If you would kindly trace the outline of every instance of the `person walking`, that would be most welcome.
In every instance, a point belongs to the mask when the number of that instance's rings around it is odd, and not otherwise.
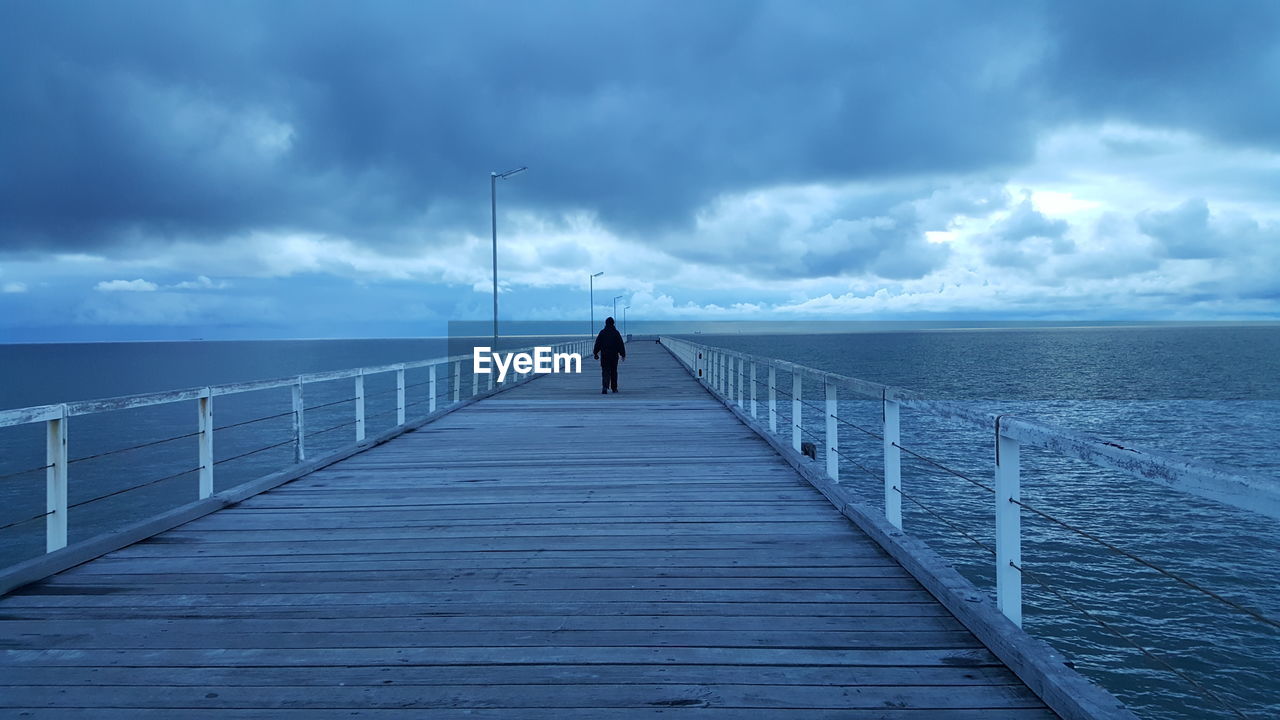
[[[602,373],[602,394],[607,394],[611,388],[614,393],[618,392],[618,364],[620,359],[625,359],[626,353],[625,344],[621,335],[615,326],[614,318],[608,317],[605,321],[605,326],[597,336],[593,351],[594,358],[600,360]]]

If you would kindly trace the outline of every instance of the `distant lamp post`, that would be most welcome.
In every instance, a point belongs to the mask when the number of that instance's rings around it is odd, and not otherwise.
[[[604,274],[604,271],[600,271],[589,277],[590,287],[590,303],[591,307],[590,324],[590,329],[589,336],[595,334],[594,321],[594,278],[598,277]]]
[[[627,334],[627,311],[630,307],[629,305],[624,307],[623,312],[623,331],[624,335]]]
[[[498,328],[498,285],[497,262],[496,227],[496,180],[501,179],[507,179],[527,170],[526,166],[502,173],[491,172],[491,203],[492,237],[493,289],[493,349],[497,350]]]
[[[617,315],[617,301],[625,296],[620,295],[613,298],[613,316],[616,321]]]

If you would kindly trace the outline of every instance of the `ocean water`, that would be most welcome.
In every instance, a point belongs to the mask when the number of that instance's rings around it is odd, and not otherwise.
[[[690,339],[790,361],[1062,425],[1126,445],[1170,451],[1280,482],[1280,328],[1219,326],[882,332],[809,335],[699,335]],[[1120,630],[1251,717],[1280,717],[1280,633],[1069,531],[1023,512],[1025,566],[1051,583],[1057,595],[1026,581],[1026,628],[1064,652],[1080,670],[1114,692],[1142,717],[1187,719],[1237,717],[1070,607],[1064,596]],[[1280,617],[1280,523],[1092,466],[1023,449],[1023,501],[1273,618]],[[343,340],[20,345],[0,345],[0,409],[401,362],[446,354],[443,340]],[[70,426],[72,543],[196,498],[195,437],[196,419],[195,402],[72,418]],[[994,588],[991,557],[951,526],[991,545],[993,508],[988,493],[904,453],[903,488],[930,511],[904,502],[905,524],[983,589]],[[215,447],[217,491],[292,464],[291,418],[288,388],[216,399]],[[0,428],[0,527],[0,552],[3,565],[43,553],[44,471],[44,447],[43,427]],[[903,411],[902,444],[981,482],[992,474],[991,435]],[[308,455],[315,456],[354,441],[352,381],[343,380],[307,386]],[[394,374],[366,378],[368,434],[394,425]],[[842,451],[874,470],[880,462],[880,443],[850,426],[840,426]],[[880,481],[845,462],[841,476],[875,506],[883,505]],[[841,416],[869,430],[879,421],[879,403],[842,399]],[[407,373],[409,415],[426,411],[426,370]],[[804,425],[820,429],[821,413],[806,407]],[[781,427],[788,427],[790,405],[780,397]],[[463,363],[462,395],[470,392],[471,376]],[[442,372],[437,391],[443,401],[450,390]],[[805,398],[819,399],[820,388],[806,384]]]
[[[1280,327],[1213,326],[932,331],[808,335],[698,335],[687,339],[806,365],[1072,428],[1112,442],[1194,458],[1280,485]],[[1023,511],[1023,565],[1054,588],[1051,592],[1024,577],[1025,629],[1061,650],[1082,672],[1116,694],[1141,717],[1191,719],[1240,717],[1133,647],[1142,646],[1250,718],[1280,718],[1280,632],[1049,521]],[[1026,503],[1271,618],[1280,620],[1280,522],[1080,462],[1025,448],[1022,453],[1022,498]],[[903,452],[903,489],[929,510],[904,501],[904,528],[927,542],[979,587],[994,592],[994,558],[974,541],[994,546],[993,505],[990,493]],[[993,478],[993,437],[989,434],[902,410],[902,445],[989,486]],[[839,429],[841,450],[875,472],[882,466],[881,442],[843,423]],[[841,479],[863,493],[867,504],[883,510],[882,481],[844,460]],[[866,430],[879,431],[880,402],[841,399],[841,415]],[[806,405],[802,424],[821,433],[823,413]],[[1122,640],[1071,606],[1073,602],[1130,638]],[[780,427],[790,428],[790,398],[779,394]],[[822,388],[808,382],[801,395],[817,403]],[[778,387],[790,391],[790,377],[780,373]]]

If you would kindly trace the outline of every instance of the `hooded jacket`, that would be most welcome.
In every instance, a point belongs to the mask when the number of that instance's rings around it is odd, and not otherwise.
[[[625,344],[621,335],[612,322],[606,322],[606,325],[597,336],[592,355],[601,355],[606,358],[619,356],[626,357]]]

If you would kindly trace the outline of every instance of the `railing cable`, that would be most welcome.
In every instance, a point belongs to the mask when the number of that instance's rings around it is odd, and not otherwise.
[[[1226,605],[1238,611],[1275,628],[1280,628],[1280,622],[1207,589],[1188,579],[1144,559],[1080,528],[1074,526],[1028,504],[1011,498],[1009,501],[1068,530],[1093,541],[1117,553]]]
[[[874,471],[860,463],[859,461],[847,455],[838,449],[834,449],[837,455],[878,480],[883,481],[884,480],[883,475]]]
[[[347,422],[317,431],[313,433],[309,433],[305,436],[309,438],[313,437],[346,427],[354,425],[357,421],[353,420]],[[291,438],[290,442],[292,442]]]
[[[198,436],[201,432],[194,432],[172,437],[146,442],[128,447],[110,450],[95,454],[72,459],[68,460],[68,465],[144,448],[155,446],[174,441]]]
[[[1195,688],[1204,696],[1212,699],[1243,720],[1250,720],[1247,716],[1213,692],[1128,636],[1110,623],[1089,611],[1058,590],[1038,575],[1010,561],[1009,565],[1031,579],[1060,600],[1130,645],[1147,657]]]
[[[989,492],[994,493],[994,489],[988,486],[946,466],[930,458],[903,446],[893,442],[893,446],[923,461]]]
[[[990,547],[924,504],[923,502],[906,493],[896,486],[891,488],[901,496],[919,507],[927,513],[940,521],[993,556],[996,556],[996,551]]]
[[[51,464],[46,464],[44,465],[25,469],[0,475],[0,480],[5,480],[14,477],[29,473],[45,470],[54,466]]]
[[[295,442],[295,438],[290,437],[286,440],[254,450],[242,453],[213,462],[215,466],[269,450],[291,444]]]
[[[45,512],[23,519],[11,522],[0,526],[0,531],[25,523],[40,519],[52,514],[53,511],[45,511]]]
[[[345,403],[356,401],[356,397],[348,398],[306,407],[303,409],[308,411]]]
[[[251,424],[264,421],[293,415],[294,411],[291,410],[272,415],[249,420],[242,421],[221,426],[215,427],[215,431],[229,429]]]
[[[98,496],[68,505],[68,510],[111,497],[169,480],[188,474],[199,471],[202,467],[198,466],[197,467],[185,470],[169,475],[151,480],[140,484],[117,490]]]

